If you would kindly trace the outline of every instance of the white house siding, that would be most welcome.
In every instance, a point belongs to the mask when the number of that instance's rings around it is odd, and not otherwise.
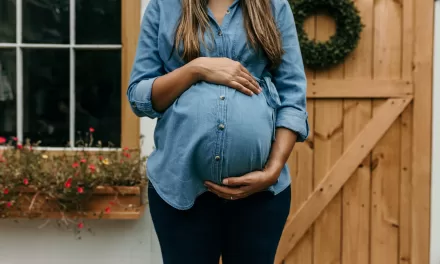
[[[84,231],[81,240],[76,239],[72,231],[62,230],[55,226],[55,222],[51,222],[45,227],[39,230],[38,226],[44,224],[45,221],[37,221],[23,220],[18,223],[8,220],[1,221],[0,228],[0,264],[79,264],[161,264],[160,248],[158,244],[148,212],[147,211],[145,217],[138,221],[119,221],[95,220],[89,223],[95,234]]]

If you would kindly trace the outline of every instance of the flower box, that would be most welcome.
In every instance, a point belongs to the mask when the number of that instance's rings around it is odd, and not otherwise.
[[[122,187],[118,186],[113,187],[109,186],[98,186],[91,192],[84,197],[82,202],[80,211],[73,210],[60,210],[57,198],[43,193],[39,193],[33,186],[19,188],[15,191],[21,192],[20,193],[15,203],[7,212],[0,216],[10,218],[51,219],[64,219],[62,218],[74,219],[78,218],[85,219],[117,219],[132,220],[139,219],[143,216],[145,205],[145,186]]]
[[[93,138],[94,129],[90,128],[87,140],[81,140],[75,144],[77,148],[59,152],[51,152],[39,147],[39,142],[33,144],[28,139],[24,145],[15,138],[8,139],[0,137],[0,218],[32,218],[62,219],[70,222],[74,221],[82,228],[82,219],[139,219],[143,215],[146,189],[145,166],[146,157],[141,157],[140,149],[119,148],[104,149],[103,144],[99,141],[95,144]]]

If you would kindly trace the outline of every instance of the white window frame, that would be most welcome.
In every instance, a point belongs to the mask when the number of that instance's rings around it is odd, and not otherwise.
[[[141,148],[141,155],[144,156],[149,156],[153,150],[155,146],[154,143],[154,132],[156,124],[156,120],[153,120],[145,117],[140,119],[140,134],[143,135],[143,140]],[[150,0],[142,0],[141,3],[141,19]]]
[[[76,101],[75,94],[75,55],[77,50],[120,50],[122,55],[122,44],[114,45],[101,44],[91,45],[86,44],[84,45],[76,44],[76,0],[69,0],[69,20],[70,40],[69,44],[33,43],[23,43],[22,38],[23,20],[23,0],[16,0],[16,43],[0,43],[0,49],[8,49],[15,48],[16,52],[16,107],[17,137],[19,142],[23,142],[23,71],[23,48],[30,48],[53,49],[69,49],[69,61],[70,65],[69,80],[69,108],[70,112],[69,121],[69,139],[70,145],[68,148],[62,147],[40,147],[37,149],[54,151],[71,150],[76,150],[80,148],[74,148],[75,138],[75,105]],[[86,148],[91,151],[98,150],[97,148]],[[116,150],[108,148],[99,150]]]

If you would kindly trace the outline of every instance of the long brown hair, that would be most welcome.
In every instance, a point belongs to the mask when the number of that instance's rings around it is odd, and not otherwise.
[[[253,49],[258,50],[260,47],[264,51],[272,67],[277,67],[280,63],[283,52],[280,33],[277,26],[271,11],[271,7],[270,0],[241,0],[240,4],[242,8],[244,23],[248,41],[251,45]],[[184,49],[180,55],[184,60],[188,62],[200,56],[200,49],[199,34],[201,34],[204,45],[203,35],[209,27],[209,18],[207,12],[207,8],[208,0],[181,0],[182,6],[182,12],[175,36],[174,50],[182,44]]]

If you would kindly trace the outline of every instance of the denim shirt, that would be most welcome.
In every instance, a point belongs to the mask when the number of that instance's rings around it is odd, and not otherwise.
[[[201,81],[193,85],[177,98],[172,105],[163,112],[158,112],[153,109],[151,100],[152,86],[156,78],[185,65],[178,52],[172,52],[175,31],[181,12],[180,0],[151,0],[143,17],[137,51],[127,93],[128,100],[134,113],[138,116],[158,119],[154,135],[155,149],[147,160],[147,176],[160,196],[170,205],[181,210],[192,208],[197,196],[208,190],[204,185],[205,179],[221,185],[224,178],[241,176],[250,172],[263,169],[268,159],[276,128],[281,127],[293,130],[298,136],[296,141],[304,141],[309,133],[306,108],[306,79],[292,11],[287,0],[271,0],[272,12],[280,32],[285,53],[280,66],[270,72],[268,59],[263,52],[256,51],[250,47],[243,22],[243,16],[239,0],[234,1],[226,13],[221,26],[216,22],[212,12],[207,9],[213,34],[207,31],[205,37],[206,45],[201,44],[201,57],[226,57],[239,62],[251,73],[264,91],[257,95],[249,96],[229,87]],[[276,195],[290,185],[289,169],[286,164],[282,170],[277,183],[267,189]]]

